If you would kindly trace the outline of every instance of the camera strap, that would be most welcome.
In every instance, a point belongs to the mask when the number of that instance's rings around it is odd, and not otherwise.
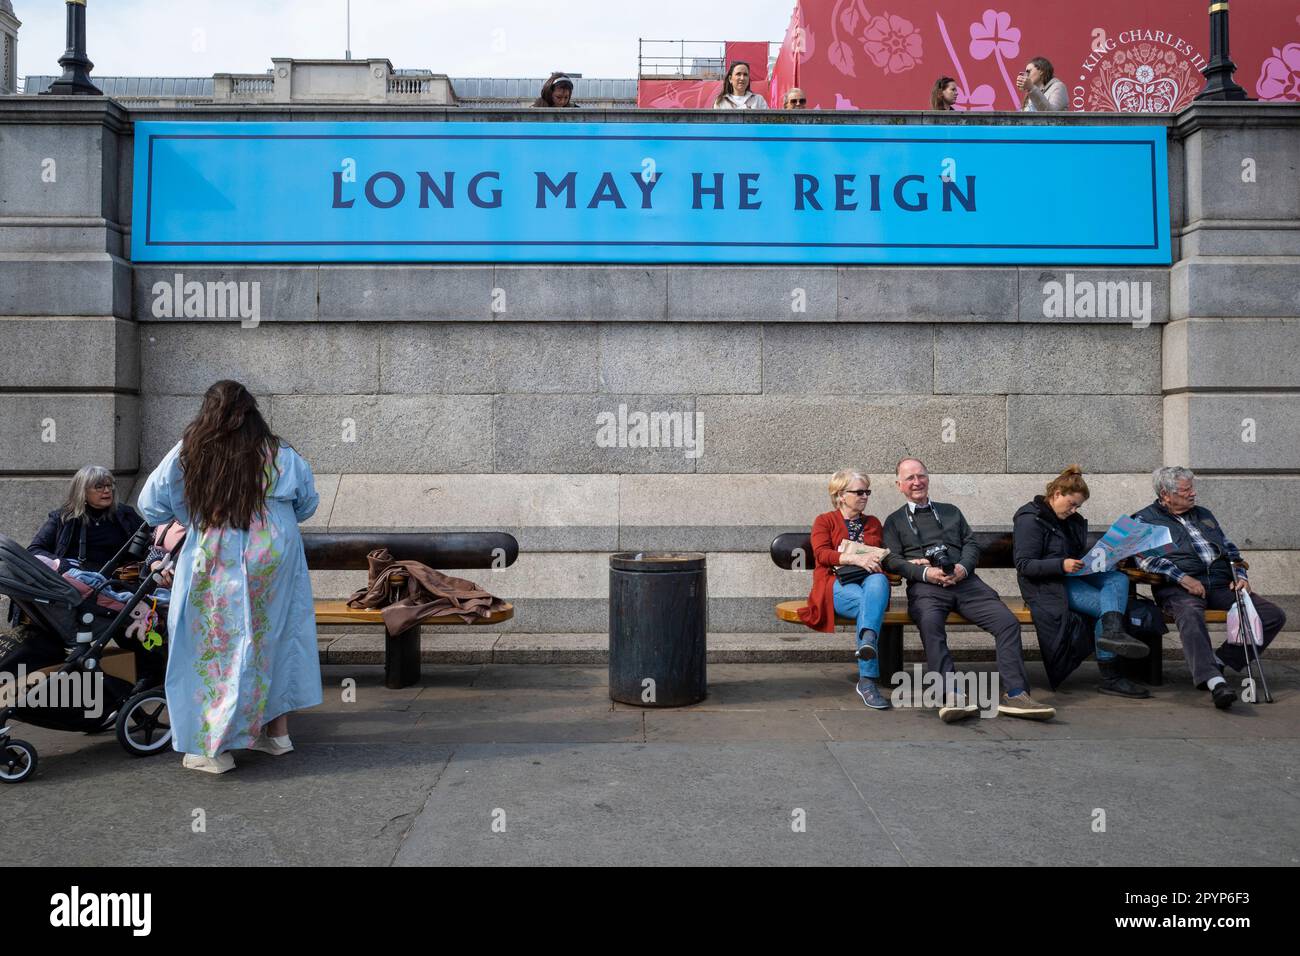
[[[906,518],[912,531],[919,541],[923,541],[913,517],[913,510],[905,505],[904,508]],[[929,508],[941,533],[941,540],[944,527],[935,503],[930,500]]]

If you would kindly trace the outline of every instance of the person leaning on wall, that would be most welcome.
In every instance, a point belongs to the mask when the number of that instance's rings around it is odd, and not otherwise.
[[[557,72],[552,74],[542,86],[539,97],[532,104],[532,108],[576,108],[579,106],[572,99],[574,87],[572,79],[563,73]]]
[[[1053,111],[1064,112],[1069,110],[1069,94],[1064,82],[1054,77],[1053,67],[1050,61],[1043,57],[1035,57],[1029,61],[1024,69],[1016,78],[1016,87],[1024,93],[1020,111],[1048,112]]]
[[[714,102],[713,109],[768,109],[768,104],[764,98],[750,89],[750,65],[743,61],[736,61],[730,65],[721,90]]]
[[[945,76],[941,76],[936,81],[932,89],[930,97],[930,109],[942,111],[953,111],[958,96],[958,87],[955,79]]]

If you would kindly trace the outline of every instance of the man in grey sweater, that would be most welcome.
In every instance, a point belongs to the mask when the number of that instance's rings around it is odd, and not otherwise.
[[[896,466],[896,484],[908,503],[884,519],[883,532],[884,545],[890,552],[883,564],[884,570],[907,580],[908,613],[921,634],[929,670],[946,675],[956,670],[947,644],[945,623],[948,613],[955,611],[995,637],[997,663],[1002,689],[998,712],[1025,718],[1045,720],[1055,716],[1055,709],[1032,700],[1022,655],[1020,625],[995,591],[974,574],[980,551],[970,527],[957,506],[932,502],[929,497],[929,476],[923,461],[906,457]],[[974,715],[976,707],[955,695],[946,699],[939,716],[947,723]]]

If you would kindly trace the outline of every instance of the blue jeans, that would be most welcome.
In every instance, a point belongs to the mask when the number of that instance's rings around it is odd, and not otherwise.
[[[880,632],[884,614],[889,602],[890,584],[884,573],[872,573],[860,584],[843,585],[837,578],[833,584],[833,604],[837,615],[856,619],[855,637],[858,648],[864,644],[863,631],[869,629],[878,637]],[[879,662],[877,657],[869,661],[858,661],[860,677],[876,679],[879,675]],[[872,646],[877,646],[874,640]]]
[[[1129,589],[1127,576],[1121,572],[1115,570],[1079,576],[1065,577],[1069,609],[1097,619],[1093,637],[1101,636],[1101,615],[1110,611],[1124,612],[1127,606]],[[1097,647],[1095,656],[1099,663],[1115,660],[1116,654]]]

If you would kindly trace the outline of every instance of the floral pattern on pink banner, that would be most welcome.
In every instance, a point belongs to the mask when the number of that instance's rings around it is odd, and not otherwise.
[[[882,68],[886,74],[904,72],[911,69],[922,60],[922,37],[911,22],[899,16],[885,14],[872,18],[861,37],[863,46],[875,66]]]
[[[1020,95],[1006,68],[1004,58],[1016,58],[1020,54],[1021,29],[1011,26],[1011,13],[989,9],[984,11],[981,21],[970,25],[969,30],[971,38],[969,52],[977,60],[984,61],[990,56],[994,57],[1007,89],[1014,108],[1019,107]]]
[[[1281,49],[1273,48],[1272,55],[1264,60],[1256,87],[1256,92],[1260,100],[1300,102],[1300,43],[1289,43]]]

